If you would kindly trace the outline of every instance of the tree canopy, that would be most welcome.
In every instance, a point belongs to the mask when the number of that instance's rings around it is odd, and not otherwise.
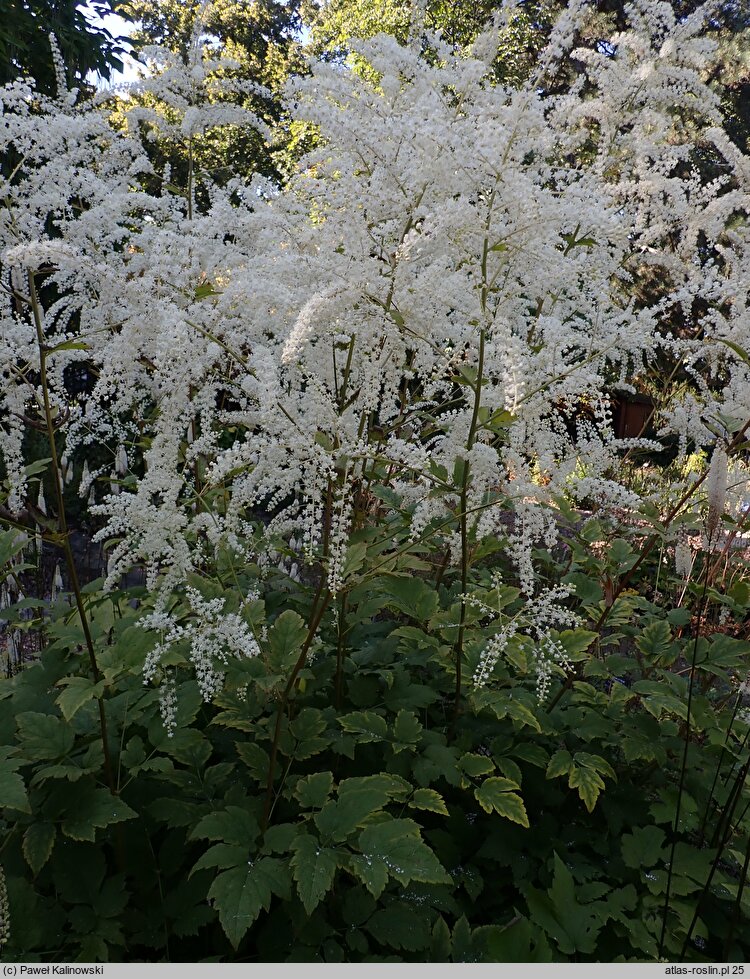
[[[40,90],[50,93],[55,89],[56,79],[49,35],[54,34],[64,62],[68,84],[80,83],[91,72],[96,72],[106,78],[110,77],[113,69],[122,69],[121,57],[124,52],[120,38],[115,38],[101,22],[101,18],[113,12],[109,0],[3,0],[0,21],[0,84],[8,83],[23,74],[34,77]]]

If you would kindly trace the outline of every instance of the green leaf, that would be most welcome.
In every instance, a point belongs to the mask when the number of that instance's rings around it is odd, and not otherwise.
[[[85,791],[75,788],[78,794],[74,811],[62,821],[61,828],[63,833],[73,839],[91,842],[95,841],[95,829],[102,828],[137,817],[137,813],[118,796],[114,796],[106,789],[102,788]]]
[[[603,599],[604,595],[602,588],[596,581],[580,572],[574,572],[564,577],[563,583],[574,585],[576,595],[584,605],[596,605]]]
[[[212,846],[203,854],[193,866],[188,875],[189,879],[196,872],[200,870],[217,868],[222,870],[247,865],[249,851],[247,847],[236,844],[219,843]]]
[[[398,752],[405,747],[414,745],[419,741],[422,729],[422,725],[415,714],[411,711],[404,709],[399,710],[393,725],[393,734],[395,741],[401,743],[394,745],[394,751]]]
[[[570,788],[576,788],[581,799],[589,812],[593,811],[599,795],[605,784],[597,772],[592,768],[574,766],[569,775],[568,783]]]
[[[294,793],[302,807],[321,809],[330,794],[333,786],[333,774],[329,771],[315,773],[298,780]]]
[[[240,758],[248,767],[252,773],[259,781],[264,782],[268,774],[270,763],[270,758],[267,752],[258,744],[252,741],[245,742],[235,742],[235,746],[237,753]]]
[[[546,773],[546,778],[551,779],[569,773],[574,766],[572,757],[568,751],[564,749],[560,749],[553,754],[548,763]]]
[[[49,355],[62,351],[73,350],[90,350],[90,345],[83,341],[77,340],[69,340],[67,341],[63,341],[48,350]]]
[[[584,752],[577,752],[574,756],[574,761],[577,766],[587,767],[599,773],[603,776],[608,777],[616,781],[616,774],[610,765],[605,759],[598,755],[594,755]]]
[[[659,619],[645,627],[636,639],[636,645],[641,653],[656,660],[662,658],[668,653],[672,640],[672,635],[669,623],[664,619]]]
[[[268,640],[271,656],[271,663],[276,670],[283,671],[292,667],[298,655],[300,649],[307,635],[307,629],[303,620],[299,614],[288,609],[280,614],[269,632]]]
[[[0,534],[0,568],[22,551],[26,543],[26,539],[25,535],[16,530],[8,530]]]
[[[442,796],[435,790],[427,788],[417,788],[408,804],[409,808],[434,812],[443,815],[449,815],[448,810]]]
[[[500,777],[493,777],[484,780],[482,784],[475,789],[475,797],[485,811],[489,813],[493,810],[502,816],[527,828],[529,824],[528,818],[522,798],[512,790],[518,789],[518,784],[509,779]]]
[[[23,778],[17,773],[3,767],[0,771],[0,809],[11,809],[30,814],[31,810]]]
[[[365,886],[371,895],[377,899],[383,893],[388,881],[388,870],[385,864],[381,862],[374,862],[369,856],[360,854],[350,854],[348,864],[348,868]]]
[[[72,727],[60,718],[53,715],[33,712],[24,712],[17,715],[16,721],[18,726],[20,745],[20,752],[25,761],[54,760],[64,757],[73,747],[75,736]]]
[[[409,907],[404,902],[377,909],[364,926],[380,944],[388,947],[415,952],[428,947],[431,937],[428,918]]]
[[[388,731],[387,724],[383,717],[373,712],[368,711],[362,712],[357,711],[338,718],[339,723],[346,732],[356,734],[358,743],[367,743],[387,740]]]
[[[514,756],[521,759],[538,768],[547,769],[549,758],[548,752],[541,746],[528,743],[521,743],[515,745],[512,750]]]
[[[311,914],[332,886],[338,863],[336,851],[321,846],[319,840],[308,834],[299,834],[292,844],[294,855],[291,860],[291,865],[300,898],[308,915]]]
[[[265,832],[263,838],[263,851],[269,853],[285,853],[290,850],[293,841],[300,829],[300,824],[292,823],[281,823],[269,827]]]
[[[38,459],[24,467],[24,473],[27,478],[38,474],[45,471],[48,465],[51,461],[51,457]],[[17,531],[12,531],[13,534],[17,536]]]
[[[623,860],[626,866],[636,869],[640,867],[651,867],[655,865],[661,854],[662,846],[666,837],[664,831],[655,826],[647,826],[633,829],[632,833],[623,835],[621,839],[621,845]]]
[[[55,826],[51,823],[41,822],[36,822],[28,827],[24,835],[22,847],[24,856],[35,877],[49,859],[53,849],[57,833]]]
[[[290,731],[295,738],[301,741],[313,738],[323,732],[327,728],[327,723],[324,715],[322,711],[317,708],[303,708],[290,724]]]
[[[268,910],[273,893],[283,895],[283,884],[280,876],[283,866],[278,858],[264,857],[257,861],[228,870],[218,875],[207,894],[218,912],[222,927],[232,946],[236,950],[245,934],[262,910]]]
[[[338,799],[328,801],[314,817],[315,824],[323,837],[339,842],[343,841],[388,801],[389,795],[376,786],[369,787],[363,786],[342,794],[340,786]]]
[[[221,292],[216,290],[213,284],[209,281],[204,281],[195,287],[194,294],[194,298],[197,300],[201,300],[208,297],[222,294]],[[176,192],[179,194],[183,194],[183,192],[175,188]]]
[[[421,881],[425,883],[450,883],[451,879],[439,862],[435,854],[421,839],[419,827],[412,819],[389,819],[367,827],[359,836],[359,847],[363,856],[375,863],[385,864],[389,874],[404,885],[413,880]]]
[[[556,637],[562,645],[571,661],[585,659],[585,653],[598,636],[598,633],[589,630],[581,629],[565,630],[558,634]]]
[[[743,362],[750,365],[750,356],[746,350],[738,344],[735,343],[727,339],[718,337],[717,340],[733,350],[740,358]]]
[[[66,684],[65,688],[57,698],[56,703],[60,709],[66,721],[70,720],[84,704],[100,693],[99,685],[95,685],[89,678],[77,676],[66,678],[62,681]]]
[[[197,839],[220,840],[226,843],[236,844],[250,848],[259,835],[260,831],[257,821],[248,811],[238,806],[228,806],[222,811],[211,813],[202,818],[190,834],[190,839]]]
[[[565,956],[570,956],[577,952],[592,953],[596,950],[596,939],[607,918],[607,902],[597,902],[593,904],[582,904],[577,899],[574,882],[570,872],[555,852],[554,859],[554,875],[552,887],[545,894],[529,886],[523,888],[532,921],[543,928]]]
[[[430,619],[438,608],[439,598],[437,591],[421,578],[409,576],[391,576],[381,579],[386,597],[386,604],[400,611],[419,622],[425,622]]]
[[[442,915],[439,915],[433,927],[432,931],[430,949],[430,960],[434,962],[449,962],[452,948],[450,931],[446,922]]]
[[[739,605],[746,606],[750,603],[750,587],[747,582],[739,579],[732,586],[729,592],[730,597]]]
[[[507,926],[485,926],[478,930],[486,948],[489,961],[496,962],[511,963],[552,962],[551,950],[544,934],[538,926],[525,918],[516,917]]]
[[[344,581],[360,570],[364,564],[367,552],[367,544],[364,542],[359,542],[350,545],[347,549],[341,575],[341,579]]]
[[[459,760],[459,768],[470,777],[477,777],[495,770],[495,763],[487,756],[474,753],[465,753]]]

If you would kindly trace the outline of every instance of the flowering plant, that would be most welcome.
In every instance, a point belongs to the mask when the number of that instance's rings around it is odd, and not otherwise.
[[[107,789],[96,786],[92,758],[80,751],[89,817],[76,824],[66,792],[33,795],[34,813],[56,807],[51,831],[31,827],[31,870],[44,868],[58,833],[80,842],[137,814],[137,793],[125,804],[122,773],[189,789],[185,768],[214,762],[207,796],[180,813],[156,804],[158,831],[184,830],[213,844],[193,866],[234,948],[274,898],[288,903],[292,879],[305,912],[312,916],[340,872],[355,880],[361,902],[386,900],[369,932],[383,943],[398,887],[446,887],[450,851],[426,845],[414,820],[393,816],[397,806],[457,819],[468,803],[523,830],[532,826],[521,784],[540,815],[556,798],[534,781],[533,768],[566,783],[590,816],[604,787],[642,760],[654,719],[672,754],[691,739],[693,682],[730,462],[750,425],[747,159],[722,135],[716,99],[700,77],[711,51],[697,15],[677,23],[668,6],[641,1],[632,8],[631,28],[600,53],[575,50],[582,75],[561,95],[552,83],[561,54],[573,44],[578,6],[569,7],[532,76],[516,88],[495,81],[495,24],[465,53],[415,27],[407,46],[383,36],[359,46],[370,71],[356,74],[322,63],[288,86],[290,112],[319,131],[319,141],[283,189],[262,178],[219,185],[193,163],[192,140],[220,125],[262,128],[253,115],[217,101],[215,65],[197,35],[186,65],[152,51],[153,77],[140,85],[168,107],[168,119],[127,101],[114,121],[109,95],[81,105],[63,88],[50,100],[24,80],[0,90],[4,116],[0,227],[0,445],[8,522],[36,519],[49,541],[63,547],[89,672],[63,677],[74,651],[60,622],[44,666],[66,687],[43,721],[66,751],[35,758],[30,711],[18,710],[21,765],[64,758],[84,723],[97,737]],[[614,436],[612,392],[634,390],[648,369],[668,362],[684,383],[659,409],[660,436],[713,454],[710,471],[666,494],[635,491],[619,460],[660,446],[652,439]],[[695,643],[658,622],[651,598],[633,599],[630,585],[672,545],[684,572],[687,529],[695,503],[705,510],[705,591],[698,605]],[[634,907],[649,919],[633,948],[652,957],[690,945],[709,880],[691,923],[680,920],[667,934],[675,851],[687,770],[683,758],[664,904],[626,892],[616,913],[583,901],[609,949]],[[105,592],[92,604],[78,580],[66,517],[64,471],[77,485],[110,553]],[[550,849],[518,892],[553,940],[558,933],[541,911],[573,878]],[[254,799],[232,784],[233,748],[192,728],[203,700],[216,725],[246,733],[236,752],[256,783]],[[158,130],[188,147],[186,186],[154,170],[143,144]],[[595,720],[628,704],[610,647],[620,640],[639,651],[623,671],[638,688],[636,731],[623,711],[605,736]],[[40,468],[28,466],[31,429],[47,438],[54,516],[31,492]],[[138,562],[147,574],[137,616],[118,591],[123,575]],[[733,724],[710,707],[702,720],[705,736],[730,742]],[[657,863],[665,833],[646,820],[644,807],[621,823],[650,834]],[[559,943],[559,952],[595,954],[593,928]],[[677,656],[691,663],[687,710],[674,690]],[[501,930],[467,938],[472,955],[505,946]],[[9,769],[17,810],[33,813],[22,778]],[[368,744],[388,743],[387,771],[372,767]],[[655,777],[651,788],[667,811],[672,786]],[[740,651],[728,642],[708,656],[737,663]],[[141,692],[129,717],[141,671],[162,690]],[[719,825],[712,879],[730,832]],[[429,932],[444,955],[443,928],[432,914]],[[636,745],[621,764],[616,744],[622,734]],[[461,955],[459,908],[449,952]],[[328,767],[307,771],[304,762],[325,752]],[[715,599],[739,615],[741,595]],[[707,814],[716,803],[714,785],[702,798]],[[41,768],[29,786],[59,777]],[[447,802],[432,784],[456,790]]]

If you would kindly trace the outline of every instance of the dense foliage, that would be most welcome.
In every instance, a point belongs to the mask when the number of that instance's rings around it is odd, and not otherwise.
[[[504,80],[495,68],[511,7],[467,51],[429,31],[418,9],[402,42],[384,35],[358,44],[358,72],[324,60],[286,85],[287,113],[317,138],[286,187],[262,176],[219,178],[195,159],[204,136],[271,133],[199,25],[183,49],[151,49],[152,73],[118,117],[106,97],[82,105],[65,89],[50,99],[25,80],[2,88],[4,154],[15,161],[0,193],[0,408],[2,613],[15,644],[0,691],[0,940],[7,960],[444,961],[744,960],[750,943],[747,661],[745,528],[750,416],[750,163],[723,129],[719,96],[705,83],[714,52],[700,12],[678,20],[669,5],[642,0],[611,50],[578,47],[578,12],[566,10],[530,71]],[[71,541],[71,496],[76,490],[108,554],[107,577],[84,584]],[[639,435],[617,438],[611,412],[666,363],[673,373]],[[48,596],[27,597],[34,564],[54,546],[61,557]],[[186,149],[184,173],[148,150],[159,139]],[[573,59],[578,80],[551,84]],[[19,651],[33,638],[41,652],[29,663]],[[133,566],[143,569],[144,586],[127,584]]]
[[[202,99],[211,103],[231,104],[256,114],[271,129],[271,138],[264,138],[252,127],[223,124],[195,134],[189,142],[156,136],[146,147],[159,172],[169,165],[172,182],[184,187],[191,158],[208,179],[221,183],[231,178],[248,178],[256,173],[278,179],[293,169],[309,136],[284,110],[282,88],[290,74],[306,70],[299,39],[301,24],[296,0],[216,0],[209,4],[196,0],[128,0],[119,10],[133,25],[130,39],[139,58],[157,73],[166,51],[171,57],[196,66],[196,44],[202,54],[208,41],[212,65],[203,78]],[[158,91],[148,90],[144,93],[131,89],[125,107],[138,100],[168,122],[173,121],[173,98],[160,99]]]
[[[10,82],[22,74],[32,75],[44,92],[52,93],[56,86],[55,66],[48,39],[50,34],[54,34],[63,56],[67,80],[70,85],[81,84],[90,72],[98,73],[102,78],[110,78],[112,70],[122,70],[123,39],[115,38],[101,22],[101,18],[112,13],[112,5],[106,0],[5,0],[0,21],[0,85]]]

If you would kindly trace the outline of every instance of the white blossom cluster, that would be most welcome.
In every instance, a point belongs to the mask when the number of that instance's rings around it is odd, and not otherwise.
[[[738,351],[750,349],[750,163],[723,135],[716,97],[700,77],[711,51],[697,14],[678,22],[666,3],[638,0],[631,7],[632,30],[613,39],[613,53],[575,51],[587,74],[562,95],[551,94],[543,81],[574,37],[575,10],[560,22],[534,76],[517,89],[494,82],[492,31],[468,55],[430,38],[431,56],[384,36],[362,44],[359,53],[375,69],[365,77],[324,63],[289,84],[289,112],[317,126],[322,139],[284,190],[261,179],[219,187],[197,172],[190,188],[174,188],[170,173],[154,174],[141,139],[159,122],[133,106],[131,128],[117,128],[101,100],[78,105],[72,92],[47,100],[26,80],[0,88],[0,152],[17,163],[0,181],[0,456],[11,485],[10,507],[20,511],[27,495],[23,433],[39,406],[37,333],[31,291],[37,290],[53,401],[71,470],[97,445],[112,453],[108,466],[90,461],[74,475],[111,538],[110,583],[137,560],[147,565],[149,586],[167,596],[221,542],[248,554],[253,513],[274,514],[265,537],[296,535],[306,560],[322,560],[331,590],[340,588],[357,492],[372,479],[387,481],[411,516],[414,539],[435,521],[451,547],[463,492],[473,535],[507,535],[524,593],[536,591],[530,549],[540,537],[551,543],[556,529],[539,505],[562,495],[607,506],[634,502],[617,480],[617,453],[633,444],[613,437],[607,414],[608,391],[631,388],[638,373],[663,352],[681,360],[694,382],[691,402],[671,406],[664,428],[700,445],[712,443],[711,422],[721,412],[744,421],[750,414],[750,368]],[[220,125],[261,127],[256,118],[221,99],[213,63],[197,37],[186,63],[153,50],[154,77],[140,83],[171,108],[168,137],[187,140]],[[205,696],[220,683],[214,658],[258,651],[241,623],[208,602],[199,625],[166,624],[161,652],[177,641],[188,643]],[[655,299],[633,300],[633,286],[651,275],[663,284]],[[85,369],[92,383],[85,394],[69,394],[69,374]],[[696,150],[712,153],[718,178],[703,175]],[[546,661],[561,655],[540,640]],[[507,506],[517,519],[507,534]],[[220,487],[222,508],[209,505]],[[706,312],[693,322],[698,300]]]
[[[546,699],[555,665],[564,670],[572,668],[567,653],[560,639],[553,636],[552,631],[580,626],[581,618],[563,603],[573,594],[573,589],[566,585],[557,585],[541,591],[524,605],[523,610],[507,621],[500,630],[489,639],[482,651],[473,677],[476,687],[483,687],[489,682],[496,665],[512,640],[517,635],[529,636],[534,642],[524,647],[530,652],[536,684],[537,695],[540,702]],[[491,615],[497,614],[492,608],[468,596],[467,601]]]
[[[184,591],[193,616],[186,623],[180,622],[164,611],[155,611],[142,620],[143,628],[161,630],[163,639],[147,655],[144,667],[144,683],[154,679],[166,656],[173,647],[186,654],[193,667],[200,691],[207,703],[223,687],[224,674],[220,667],[226,664],[230,658],[254,657],[260,653],[260,648],[251,628],[240,614],[224,612],[225,598],[204,599],[195,588],[188,586]],[[174,714],[177,702],[173,678],[167,671],[166,682],[162,684],[160,706],[163,720],[168,731],[174,729]]]

